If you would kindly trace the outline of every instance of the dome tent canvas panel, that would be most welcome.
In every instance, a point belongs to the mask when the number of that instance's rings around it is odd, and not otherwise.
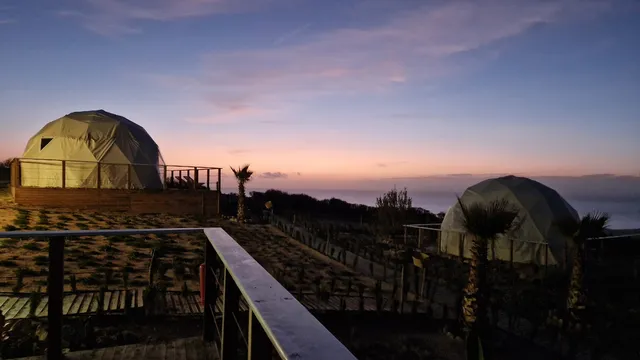
[[[466,206],[479,202],[485,205],[494,200],[505,199],[515,206],[519,212],[519,225],[511,233],[500,236],[492,243],[489,252],[491,258],[522,263],[534,263],[540,265],[565,265],[567,247],[571,245],[571,240],[559,232],[555,224],[559,220],[569,217],[578,219],[577,212],[554,190],[540,183],[530,179],[512,176],[486,180],[468,188],[459,199]],[[459,232],[464,232],[462,213],[457,202],[447,211],[441,227],[442,231],[440,246],[441,251],[449,254],[460,255],[459,247],[463,247],[463,256],[471,257],[470,251],[472,243],[467,235],[461,242]]]
[[[130,177],[132,181],[132,188],[162,188],[158,167],[164,164],[157,145],[143,128],[123,117],[100,110],[71,113],[48,124],[28,141],[23,157],[23,164],[30,163],[23,170],[23,186],[60,187],[62,170],[61,161],[53,162],[49,160],[65,160],[66,186],[73,187],[97,187],[100,178],[100,186],[106,188],[127,188]],[[101,172],[98,176],[98,166]],[[34,160],[47,160],[39,162]]]

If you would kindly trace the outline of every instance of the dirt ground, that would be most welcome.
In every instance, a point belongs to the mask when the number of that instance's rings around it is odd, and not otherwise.
[[[20,207],[13,204],[8,192],[0,193],[0,231],[47,230],[150,228],[221,226],[280,282],[294,294],[298,291],[330,291],[344,292],[349,284],[353,295],[357,295],[359,287],[371,294],[375,285],[374,279],[358,273],[288,237],[278,230],[267,225],[246,225],[224,220],[213,220],[203,223],[192,217],[182,217],[163,215],[149,215],[139,216],[120,213],[108,213]],[[128,236],[75,238],[67,240],[65,246],[65,290],[94,290],[107,283],[112,289],[124,287],[123,274],[127,274],[127,285],[131,288],[141,288],[147,286],[151,249],[160,249],[162,254],[160,258],[162,281],[169,289],[180,290],[186,285],[191,291],[200,288],[196,269],[203,262],[204,235],[181,234],[165,236]],[[48,263],[48,245],[47,240],[23,239],[0,239],[0,292],[44,290],[46,286]],[[425,337],[432,340],[421,342],[416,340],[409,351],[416,354],[429,353],[429,356],[420,358],[459,359],[458,354],[438,347],[456,346],[437,334],[432,334],[438,338]],[[432,357],[433,352],[445,351],[451,355]],[[383,338],[385,329],[377,329]]]

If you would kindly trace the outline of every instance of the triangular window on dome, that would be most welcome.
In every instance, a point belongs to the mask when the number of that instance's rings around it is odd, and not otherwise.
[[[40,146],[40,150],[43,150],[52,140],[52,138],[42,138],[41,141]]]

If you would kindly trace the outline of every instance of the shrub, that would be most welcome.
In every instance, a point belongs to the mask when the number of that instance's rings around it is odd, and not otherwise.
[[[22,246],[23,249],[33,251],[37,251],[41,250],[41,248],[39,244],[35,241],[32,241],[27,243]]]

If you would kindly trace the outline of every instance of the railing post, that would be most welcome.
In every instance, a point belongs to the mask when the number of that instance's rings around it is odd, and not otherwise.
[[[272,359],[273,348],[271,343],[264,330],[264,329],[257,319],[253,311],[250,311],[248,329],[248,360],[268,360]]]
[[[194,181],[193,188],[195,191],[198,187],[199,178],[198,173],[198,168],[196,167],[194,167]]]
[[[48,307],[48,335],[47,340],[48,344],[47,353],[47,360],[62,359],[62,320],[63,312],[64,280],[64,237],[53,237],[49,239],[49,263],[48,286],[48,294],[49,298]]]
[[[239,330],[235,320],[233,317],[238,313],[239,301],[239,290],[233,280],[228,270],[225,267],[224,272],[223,308],[222,327],[222,335],[220,344],[221,350],[221,359],[228,360],[233,360],[237,359],[238,347],[238,332]]]
[[[66,188],[66,161],[64,160],[62,160],[62,180],[61,185],[63,189]]]
[[[133,165],[129,164],[127,166],[127,189],[129,189],[129,191],[132,187],[131,174],[132,176],[132,166]]]
[[[206,186],[207,184],[207,189],[210,190],[210,169],[207,169],[207,181]]]
[[[208,239],[205,242],[205,256],[204,293],[204,307],[203,311],[204,315],[203,334],[203,341],[213,341],[216,336],[215,311],[219,291],[216,282],[214,271],[215,271],[216,257],[215,251]]]
[[[101,166],[100,162],[97,162],[97,187],[95,188],[100,189],[101,187]]]
[[[163,188],[166,189],[167,189],[167,167],[165,164],[163,167],[164,171],[163,172]]]

